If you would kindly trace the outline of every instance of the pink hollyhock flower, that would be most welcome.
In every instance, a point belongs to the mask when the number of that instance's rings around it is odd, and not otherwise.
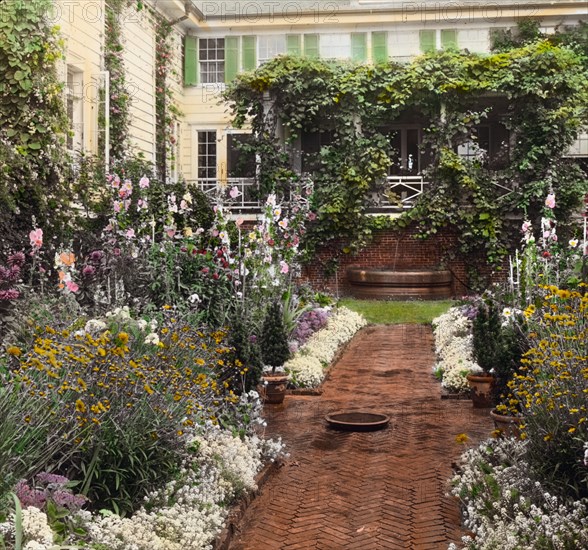
[[[67,288],[70,292],[75,293],[79,291],[79,286],[74,282],[70,280],[66,280],[65,283],[65,284]]]
[[[133,228],[129,228],[126,233],[126,237],[130,239],[134,238],[136,235],[135,236],[135,231]]]
[[[236,220],[235,224],[236,222],[237,227],[240,227],[244,222],[244,218],[241,216],[239,216]]]
[[[522,226],[520,230],[524,233],[528,232],[531,228],[531,224],[529,221],[525,221]]]
[[[313,212],[308,212],[307,217],[309,221],[314,221],[317,217],[315,213]]]
[[[235,186],[231,188],[229,192],[230,197],[234,199],[240,196],[241,194],[237,186]]]
[[[140,179],[139,184],[140,188],[144,189],[149,187],[150,183],[150,179],[145,176],[144,176]]]
[[[287,219],[283,219],[279,221],[278,224],[282,229],[286,229],[288,226],[288,221]]]
[[[284,261],[280,261],[280,272],[284,274],[286,274],[289,272],[289,268],[288,264]]]
[[[111,182],[112,187],[115,189],[119,188],[120,184],[120,179],[117,175]]]
[[[555,206],[555,194],[551,193],[549,193],[545,201],[545,206],[551,209],[553,209]]]
[[[39,249],[42,247],[43,243],[43,233],[42,229],[38,228],[33,230],[29,233],[30,242],[31,246],[35,249]]]
[[[123,203],[120,201],[114,201],[113,206],[113,207],[115,213],[120,213],[121,209],[122,209]]]

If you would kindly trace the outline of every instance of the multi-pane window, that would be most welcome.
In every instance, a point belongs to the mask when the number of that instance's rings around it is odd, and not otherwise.
[[[269,35],[265,36],[258,36],[257,40],[258,42],[258,63],[260,65],[268,61],[281,54],[285,54],[287,50],[286,43],[286,35]]]
[[[216,131],[212,130],[213,131],[198,131],[198,179],[216,179],[217,175],[217,148]]]
[[[484,125],[473,128],[472,139],[458,146],[457,151],[460,156],[472,160],[482,160],[489,157],[490,153],[490,127]]]
[[[72,66],[69,66],[67,72],[66,101],[66,109],[70,127],[70,131],[67,137],[67,146],[70,151],[80,151],[83,147],[83,103],[82,99],[83,87],[83,73],[75,70]]]
[[[580,133],[571,148],[568,154],[571,156],[588,157],[588,133]]]
[[[225,42],[224,38],[200,38],[199,43],[200,79],[202,84],[215,83],[220,83],[225,81]]]
[[[320,57],[330,59],[347,59],[351,58],[351,34],[347,33],[339,33],[335,34],[320,34]]]

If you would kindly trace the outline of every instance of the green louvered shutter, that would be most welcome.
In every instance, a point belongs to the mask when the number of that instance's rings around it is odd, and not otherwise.
[[[315,58],[319,58],[319,35],[315,34],[304,34],[304,55],[308,57]]]
[[[441,44],[443,49],[458,49],[457,38],[457,31],[455,30],[445,29],[441,31]]]
[[[367,59],[367,33],[352,33],[351,36],[352,60],[359,62],[365,62]]]
[[[257,63],[256,40],[256,36],[242,36],[242,67],[244,71],[251,71],[256,69]]]
[[[229,83],[235,78],[239,71],[239,37],[235,36],[227,36],[225,39],[225,82]]]
[[[420,49],[422,53],[434,52],[436,49],[436,30],[420,30]]]
[[[302,52],[301,45],[301,35],[287,35],[287,53],[290,55],[295,55],[299,56]]]
[[[383,63],[388,61],[387,32],[383,31],[381,32],[372,32],[372,62],[376,64]]]
[[[198,38],[193,36],[185,36],[184,41],[184,86],[193,86],[198,84],[198,77],[199,73],[198,68],[199,64],[198,53]]]

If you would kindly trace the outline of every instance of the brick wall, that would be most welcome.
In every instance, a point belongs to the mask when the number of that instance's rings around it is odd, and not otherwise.
[[[329,292],[341,296],[350,295],[350,288],[346,276],[346,269],[351,266],[366,267],[394,267],[399,270],[443,267],[453,272],[453,292],[456,297],[462,296],[468,292],[467,261],[455,253],[457,245],[456,235],[450,229],[425,240],[415,238],[415,231],[410,229],[405,230],[382,230],[377,233],[375,239],[364,249],[355,255],[342,255],[336,274],[326,276],[324,266],[329,257],[326,251],[318,251],[315,261],[303,268],[302,279],[316,290]],[[493,273],[491,269],[483,266],[481,275],[493,280],[498,280],[504,277],[504,272]]]

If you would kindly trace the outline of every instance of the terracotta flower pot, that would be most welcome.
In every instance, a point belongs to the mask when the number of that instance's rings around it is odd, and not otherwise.
[[[523,417],[519,416],[503,415],[494,409],[489,412],[495,424],[495,429],[499,431],[501,437],[513,437],[520,440],[520,425],[524,422]]]
[[[278,375],[263,375],[263,399],[265,403],[272,404],[281,404],[284,400],[286,392],[288,380],[288,376],[280,374]]]
[[[474,408],[490,408],[494,406],[493,395],[493,389],[495,382],[495,376],[485,373],[476,374],[471,373],[466,376],[471,389],[471,397]]]

